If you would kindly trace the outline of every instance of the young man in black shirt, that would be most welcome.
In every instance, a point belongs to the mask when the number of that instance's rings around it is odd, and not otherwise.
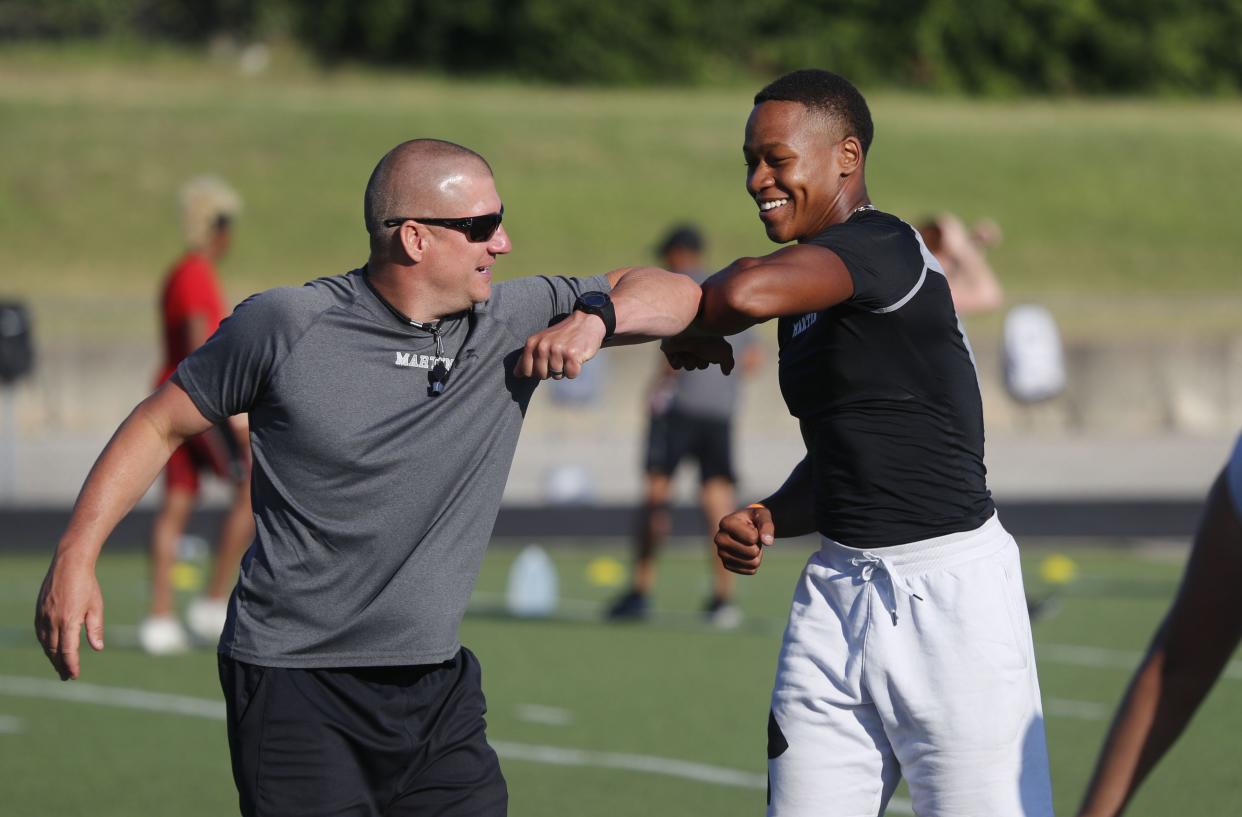
[[[882,813],[900,777],[907,778],[916,814],[961,817],[1051,817],[1052,807],[1042,712],[1016,545],[997,519],[984,474],[982,409],[972,354],[953,307],[945,273],[913,227],[871,204],[863,176],[874,127],[865,100],[849,82],[826,71],[804,70],[781,77],[758,94],[744,133],[747,185],[769,239],[792,244],[763,257],[740,259],[705,282],[697,326],[710,333],[731,334],[772,318],[778,319],[780,390],[806,442],[807,456],[773,495],[723,518],[715,542],[724,566],[738,574],[753,574],[774,538],[820,533],[822,547],[809,559],[798,584],[778,664],[769,723],[769,815],[857,815]],[[698,367],[693,338],[681,338],[665,346],[672,365]]]

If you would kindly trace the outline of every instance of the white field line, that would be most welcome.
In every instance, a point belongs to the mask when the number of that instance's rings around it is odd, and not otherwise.
[[[1038,663],[1051,663],[1098,668],[1111,668],[1135,670],[1144,656],[1144,652],[1077,645],[1036,643],[1036,654]],[[1242,680],[1242,661],[1234,659],[1228,662],[1222,673],[1222,679]]]
[[[752,789],[766,789],[766,775],[687,761],[651,756],[515,743],[504,741],[489,741],[501,757],[555,765],[615,769],[670,776],[706,783]]]
[[[24,721],[14,716],[0,715],[0,734],[19,734],[24,731],[25,727]]]
[[[665,775],[701,782],[753,789],[766,788],[766,775],[676,759],[535,745],[502,741],[490,741],[500,756],[516,760],[564,766],[587,766]],[[224,703],[205,699],[83,683],[79,681],[63,682],[16,676],[0,676],[0,695],[39,698],[118,707],[217,720],[225,719]]]
[[[220,720],[225,719],[225,704],[220,701],[133,689],[99,686],[78,681],[64,682],[18,676],[0,676],[0,694],[68,701]]]
[[[1065,699],[1050,698],[1044,700],[1044,712],[1048,716],[1082,720],[1099,721],[1108,719],[1113,712],[1109,706],[1100,703]]]
[[[509,759],[544,763],[553,765],[615,769],[670,776],[719,785],[765,791],[767,783],[766,773],[754,773],[659,757],[511,743],[503,741],[489,741],[500,756]],[[910,801],[900,798],[890,800],[887,813],[913,815]]]
[[[533,723],[556,726],[567,726],[571,724],[573,719],[572,712],[568,709],[536,704],[518,704],[515,709],[515,715],[520,720]]]

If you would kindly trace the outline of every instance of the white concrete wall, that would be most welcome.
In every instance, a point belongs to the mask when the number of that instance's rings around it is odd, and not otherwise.
[[[1242,423],[1242,337],[1229,340],[1189,340],[1168,344],[1077,344],[1067,349],[1069,387],[1064,395],[1043,405],[1025,406],[1012,402],[1001,385],[997,344],[985,341],[976,344],[988,432],[988,462],[992,487],[997,496],[1196,496],[1205,491]],[[70,340],[40,346],[37,375],[14,389],[16,440],[0,440],[0,502],[70,502],[109,434],[151,387],[157,366],[153,344],[136,342],[93,345]],[[556,383],[538,390],[509,480],[508,502],[537,502],[546,499],[553,473],[583,475],[595,501],[632,502],[638,496],[644,427],[643,396],[658,354],[651,346],[608,350],[601,358],[600,393],[590,405],[569,405],[556,400]],[[775,348],[768,348],[768,364],[745,388],[736,437],[740,491],[744,499],[764,495],[777,486],[803,453],[795,424],[787,414],[776,383]],[[693,497],[695,476],[684,468],[677,485],[682,499]]]

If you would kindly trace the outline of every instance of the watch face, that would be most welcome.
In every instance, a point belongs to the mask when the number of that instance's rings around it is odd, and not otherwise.
[[[603,308],[610,300],[609,296],[605,293],[597,291],[584,292],[579,299],[580,303],[585,306],[591,308]]]

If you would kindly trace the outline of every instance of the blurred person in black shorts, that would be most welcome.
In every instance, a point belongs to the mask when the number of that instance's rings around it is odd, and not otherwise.
[[[635,559],[631,588],[609,606],[608,617],[614,620],[644,619],[649,613],[649,596],[655,581],[655,557],[671,530],[670,505],[673,477],[680,464],[688,458],[698,462],[701,488],[699,499],[708,530],[714,530],[720,519],[734,508],[736,476],[733,462],[732,433],[738,398],[739,380],[716,369],[675,371],[661,355],[657,378],[648,396],[648,430],[644,461],[645,477],[644,500],[635,547]],[[704,265],[704,241],[697,226],[686,224],[672,227],[656,249],[665,269],[687,275],[700,284],[710,275]],[[728,629],[740,624],[741,612],[734,602],[735,578],[716,557],[712,547],[713,586],[703,610],[714,625]],[[741,375],[751,374],[759,365],[761,352],[749,331],[733,339]]]

